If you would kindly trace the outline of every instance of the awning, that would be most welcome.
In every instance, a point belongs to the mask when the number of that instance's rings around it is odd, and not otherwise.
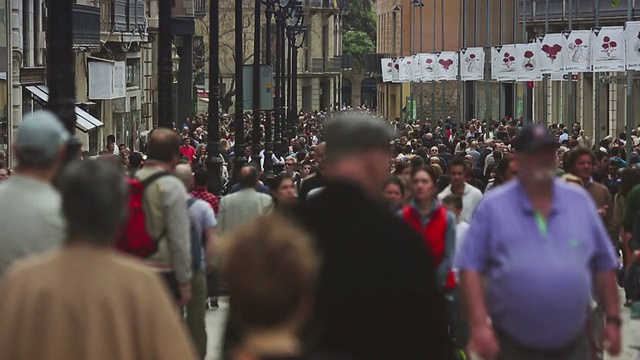
[[[103,122],[99,120],[85,111],[76,106],[75,108],[76,118],[76,127],[80,130],[84,132],[89,132],[104,126]],[[48,101],[48,88],[44,85],[36,85],[34,86],[26,86],[26,89],[35,97],[34,101],[35,100],[44,104]]]

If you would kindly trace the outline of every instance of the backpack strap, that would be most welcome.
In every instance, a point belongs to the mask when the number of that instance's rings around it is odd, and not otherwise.
[[[195,203],[197,199],[193,197],[190,197],[187,201],[187,207],[190,208],[191,208],[192,205],[195,204]]]
[[[149,176],[143,180],[139,180],[143,188],[143,191],[147,189],[146,188],[157,180],[165,176],[167,176],[171,174],[165,171],[160,171],[158,172],[153,174]],[[153,240],[157,247],[157,245],[162,238],[167,234],[167,230],[165,226],[161,233],[158,237],[153,239]],[[144,193],[143,192],[143,197],[144,197]]]

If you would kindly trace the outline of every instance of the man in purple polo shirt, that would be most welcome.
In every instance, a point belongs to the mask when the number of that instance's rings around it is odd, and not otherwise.
[[[606,315],[605,346],[610,354],[617,355],[621,348],[619,305],[614,273],[617,263],[610,240],[590,197],[584,190],[555,179],[556,169],[556,140],[541,125],[532,125],[524,128],[514,143],[519,174],[517,179],[486,195],[476,209],[465,241],[456,260],[456,266],[461,272],[461,286],[466,304],[471,333],[468,349],[486,359],[546,359],[579,360],[591,358],[586,327],[594,285],[598,292],[598,299]],[[483,276],[487,281],[486,294],[482,284]]]

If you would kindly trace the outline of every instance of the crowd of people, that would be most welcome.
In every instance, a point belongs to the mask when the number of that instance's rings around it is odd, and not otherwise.
[[[221,356],[231,359],[466,359],[471,352],[483,359],[589,359],[605,350],[614,355],[621,351],[619,286],[624,287],[626,305],[640,316],[640,174],[637,130],[632,131],[634,154],[625,154],[625,133],[593,143],[577,123],[568,128],[556,124],[546,127],[516,119],[458,122],[451,118],[439,120],[387,121],[364,109],[338,113],[301,113],[294,136],[273,154],[274,173],[264,171],[264,130],[259,149],[243,148],[247,163],[233,174],[236,135],[230,115],[222,114],[220,150],[224,193],[211,193],[205,116],[188,119],[177,129],[155,129],[135,152],[109,135],[104,151],[94,156],[84,151],[78,160],[64,164],[66,132],[54,115],[43,111],[26,118],[17,133],[14,155],[18,164],[14,173],[0,165],[0,203],[22,203],[21,207],[0,207],[0,295],[0,338],[0,358],[23,359],[66,358],[205,358],[207,352],[206,309],[216,309],[222,283],[231,303]],[[123,229],[131,223],[131,186],[141,186],[145,230],[157,248],[142,259],[117,250]],[[250,145],[252,117],[247,113],[243,141]],[[41,332],[43,318],[59,331],[53,334]],[[183,308],[181,320],[174,307]],[[72,332],[84,334],[79,340]]]

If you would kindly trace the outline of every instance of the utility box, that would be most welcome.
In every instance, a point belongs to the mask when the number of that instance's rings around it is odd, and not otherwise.
[[[273,102],[274,93],[273,74],[273,67],[270,65],[260,65],[260,94],[259,103],[261,111],[273,110],[274,107]],[[244,100],[243,105],[244,111],[253,110],[253,91],[254,87],[253,82],[253,65],[245,65],[243,68],[243,98]]]

